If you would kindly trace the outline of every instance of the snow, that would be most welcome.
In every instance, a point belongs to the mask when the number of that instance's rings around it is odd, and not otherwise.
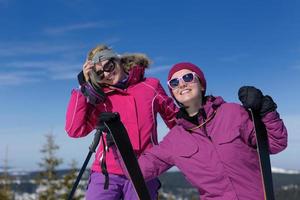
[[[274,173],[289,174],[300,174],[300,171],[298,170],[284,169],[280,168],[272,167],[272,172]]]

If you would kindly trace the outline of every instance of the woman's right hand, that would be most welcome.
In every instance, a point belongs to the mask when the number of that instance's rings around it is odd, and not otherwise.
[[[91,71],[92,69],[93,71],[94,63],[90,60],[86,60],[84,64],[82,70],[83,68],[83,73],[86,81],[88,82],[89,80],[89,74]]]

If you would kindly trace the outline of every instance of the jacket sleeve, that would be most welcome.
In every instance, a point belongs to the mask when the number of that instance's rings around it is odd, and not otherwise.
[[[156,145],[150,149],[145,151],[139,158],[138,161],[145,180],[150,180],[158,176],[166,171],[174,165],[172,161],[170,153],[173,151],[170,151],[171,147],[166,135],[166,137],[157,145]]]
[[[287,130],[284,124],[282,119],[280,119],[279,113],[278,113],[275,111],[269,113],[262,118],[262,120],[266,127],[267,133],[268,131],[269,150],[271,154],[275,154],[280,152],[286,148],[287,146]]]
[[[267,115],[262,118],[262,123],[263,122],[266,128],[268,136],[269,150],[270,154],[275,154],[280,152],[286,148],[287,146],[287,130],[282,120],[279,115],[276,111],[274,111],[267,114]],[[242,120],[242,134],[246,141],[248,141],[248,145],[249,144],[253,146],[256,146],[256,139],[254,125],[253,121],[250,119],[249,115],[246,110],[242,107],[241,106]]]
[[[178,111],[178,109],[172,98],[168,96],[163,88],[159,82],[157,90],[157,95],[155,99],[155,105],[157,109],[165,123],[170,129],[175,126],[176,122],[176,114]]]
[[[95,107],[91,104],[87,103],[87,101],[85,97],[81,92],[80,90],[76,90],[74,89],[71,93],[71,97],[67,108],[66,117],[65,129],[69,136],[77,138],[78,137],[84,137],[94,129],[96,120],[96,111]]]

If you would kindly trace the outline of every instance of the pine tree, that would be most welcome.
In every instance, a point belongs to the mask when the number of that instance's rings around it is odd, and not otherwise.
[[[55,154],[59,149],[59,146],[55,144],[54,137],[55,136],[52,133],[45,135],[46,139],[46,142],[40,151],[43,155],[42,160],[39,164],[41,171],[38,176],[37,181],[39,187],[37,191],[39,200],[57,200],[59,195],[59,179],[57,175],[57,167],[62,163],[62,159],[58,158]]]
[[[64,175],[63,179],[60,184],[60,187],[63,192],[62,193],[60,197],[62,199],[67,199],[70,192],[77,177],[78,171],[77,166],[77,162],[74,160],[72,160],[70,164],[70,168],[71,168],[69,172],[65,175]],[[80,193],[79,195],[77,191],[77,196],[75,192],[75,194],[73,198],[73,200],[79,200],[83,198],[85,196],[81,194]],[[81,185],[79,185],[77,189],[78,192],[78,189],[83,189]]]
[[[11,189],[11,185],[12,179],[9,174],[8,169],[9,169],[8,164],[8,147],[6,147],[6,150],[3,167],[3,171],[0,175],[0,199],[3,200],[9,200],[13,199],[13,193]]]

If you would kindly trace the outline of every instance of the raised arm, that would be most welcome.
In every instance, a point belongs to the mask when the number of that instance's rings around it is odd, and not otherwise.
[[[160,114],[166,125],[170,128],[174,127],[176,123],[175,119],[178,109],[172,98],[168,96],[163,88],[160,83],[158,84],[157,95],[155,101],[158,111]]]
[[[269,149],[269,153],[273,154],[277,153],[283,150],[287,147],[287,130],[282,120],[276,110],[277,106],[271,97],[267,95],[264,96],[260,90],[256,88],[248,86],[245,86],[239,89],[239,98],[245,108],[250,108],[254,111],[259,112],[262,118],[262,120],[266,127],[268,135]],[[248,117],[248,113],[241,111],[244,124],[244,137],[248,138],[247,140],[251,145],[256,145],[256,140],[254,132],[253,124]]]
[[[104,99],[105,95],[99,88],[95,88],[88,82],[86,82],[82,71],[78,75],[78,81],[80,85],[80,89],[75,90],[74,88],[71,93],[71,97],[67,108],[65,128],[66,131],[70,137],[81,137],[85,136],[89,133],[95,128],[95,124],[98,120],[97,119],[101,109],[101,105],[98,104],[103,104]]]

